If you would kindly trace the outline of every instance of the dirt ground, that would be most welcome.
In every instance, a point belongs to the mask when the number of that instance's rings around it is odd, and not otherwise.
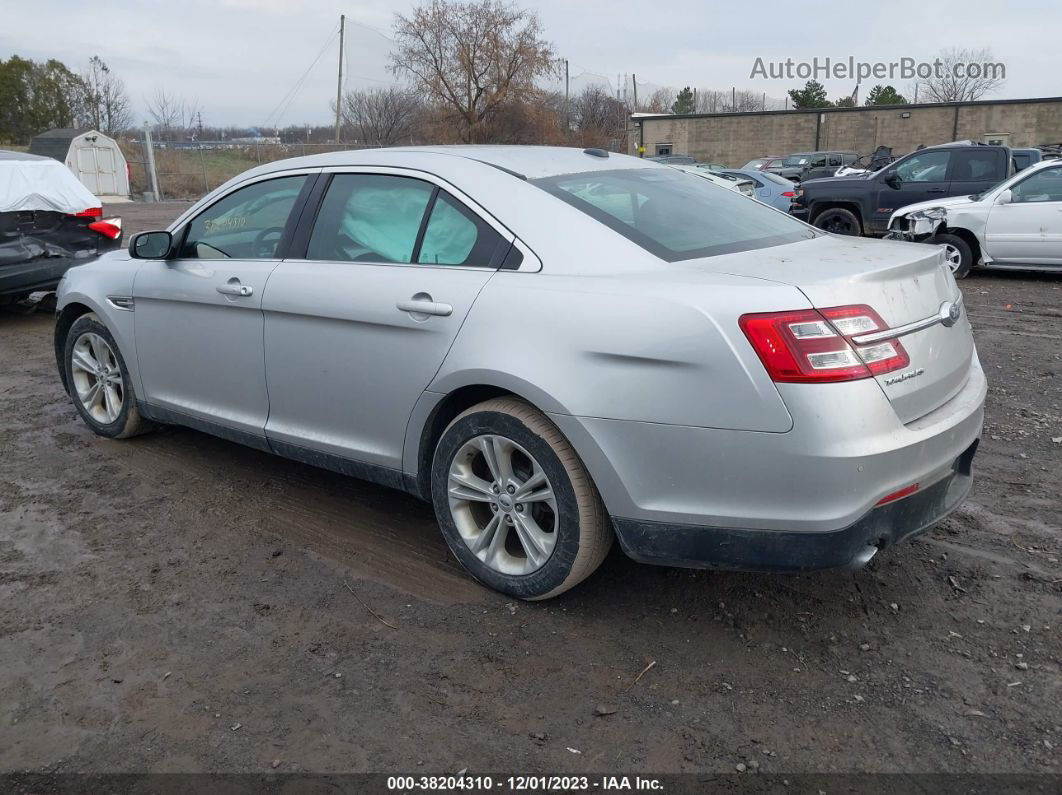
[[[881,553],[868,570],[794,577],[673,570],[635,565],[616,549],[597,574],[574,591],[544,604],[517,603],[477,586],[449,558],[429,507],[404,494],[271,456],[189,430],[172,429],[121,443],[97,438],[81,423],[58,381],[51,349],[52,317],[0,314],[0,771],[141,771],[632,772],[773,772],[896,771],[1061,773],[1062,705],[1062,277],[977,275],[962,283],[990,386],[975,492],[963,508],[928,536]],[[127,233],[163,224],[181,207],[124,205]]]

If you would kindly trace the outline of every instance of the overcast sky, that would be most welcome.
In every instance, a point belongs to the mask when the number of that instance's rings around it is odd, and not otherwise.
[[[778,98],[804,81],[749,79],[757,56],[767,61],[810,61],[813,57],[888,62],[906,57],[926,62],[947,47],[991,48],[995,60],[1006,64],[1007,82],[997,98],[1061,95],[1062,56],[1057,42],[1062,3],[1026,1],[1011,8],[977,0],[943,4],[894,0],[887,2],[711,3],[700,0],[544,0],[522,4],[538,11],[547,37],[568,62],[577,87],[589,80],[615,85],[617,74],[637,73],[639,85],[751,89]],[[141,121],[146,99],[158,88],[200,100],[205,124],[278,125],[327,122],[336,86],[337,44],[322,48],[338,26],[339,13],[348,15],[348,88],[382,85],[393,80],[386,68],[394,12],[409,12],[411,0],[361,0],[346,5],[325,0],[96,0],[90,4],[62,1],[4,2],[0,32],[0,59],[15,54],[35,59],[58,58],[79,72],[94,53],[100,55],[125,82]],[[823,80],[831,98],[851,94],[856,80]],[[320,53],[321,57],[289,103],[284,99]],[[874,83],[864,83],[860,97]]]

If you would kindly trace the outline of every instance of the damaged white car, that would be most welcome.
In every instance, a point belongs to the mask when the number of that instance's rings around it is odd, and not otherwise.
[[[980,194],[927,201],[903,207],[892,213],[886,238],[944,245],[947,260],[956,278],[963,278],[976,266],[1050,271],[1062,269],[1062,161],[1052,160],[1035,164]]]

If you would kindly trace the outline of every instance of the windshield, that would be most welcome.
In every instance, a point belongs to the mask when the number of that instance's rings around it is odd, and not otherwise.
[[[768,161],[761,159],[755,159],[748,162],[741,167],[744,169],[758,169]]]
[[[809,157],[805,155],[791,155],[783,160],[783,165],[788,167],[801,166],[807,164],[809,161]]]
[[[818,233],[807,225],[757,202],[752,202],[739,193],[677,171],[652,168],[598,171],[537,179],[532,183],[597,220],[656,256],[670,262],[764,248],[814,238]]]

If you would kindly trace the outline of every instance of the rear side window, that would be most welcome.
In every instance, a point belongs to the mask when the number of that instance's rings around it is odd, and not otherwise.
[[[333,177],[320,206],[308,244],[306,258],[312,260],[407,264],[454,265],[498,267],[510,244],[489,225],[451,196],[431,183],[409,177],[369,174],[338,174]]]
[[[427,222],[417,258],[417,263],[439,265],[462,265],[486,267],[497,267],[499,255],[504,256],[505,251],[498,251],[503,245],[507,248],[508,244],[493,228],[446,193],[439,190]]]
[[[394,176],[366,174],[337,174],[332,179],[319,210],[308,245],[306,258],[313,260],[396,263],[409,263],[413,261],[414,250],[425,212],[434,193],[434,185],[420,180]]]
[[[842,159],[841,155],[837,154],[830,154],[829,157],[829,166],[842,166]]]
[[[975,149],[971,151],[957,151],[952,158],[952,173],[950,177],[953,181],[974,181],[1001,180],[1005,175],[1000,167],[1003,161],[997,150],[991,150]]]
[[[187,259],[273,259],[288,218],[306,178],[301,175],[258,182],[230,193],[203,211],[191,221],[180,250],[180,257]]]
[[[661,259],[671,262],[768,247],[814,238],[818,233],[811,228],[758,202],[752,202],[738,192],[714,185],[706,179],[672,169],[646,168],[588,172],[537,179],[532,183],[588,215]]]

